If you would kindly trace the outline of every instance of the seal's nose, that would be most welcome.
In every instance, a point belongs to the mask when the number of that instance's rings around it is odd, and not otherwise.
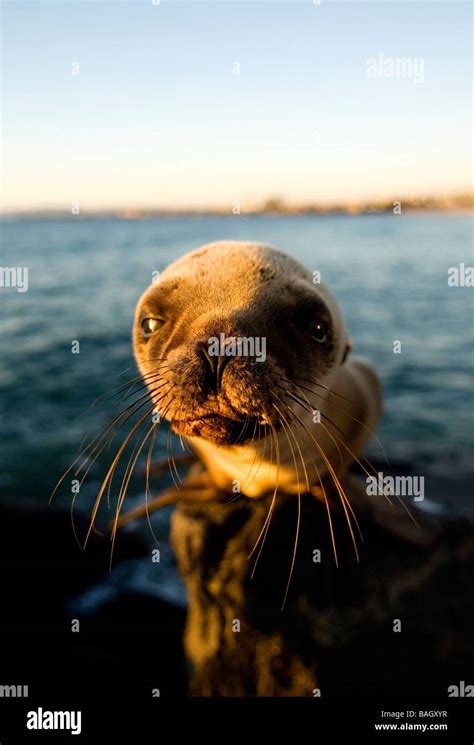
[[[206,379],[209,389],[217,393],[221,389],[222,376],[225,368],[232,358],[229,356],[217,355],[213,355],[203,346],[202,351],[206,374]]]

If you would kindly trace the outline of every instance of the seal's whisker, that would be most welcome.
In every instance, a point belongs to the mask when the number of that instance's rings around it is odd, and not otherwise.
[[[108,483],[114,472],[122,454],[131,438],[140,426],[155,409],[152,405],[133,427],[122,443],[103,481],[93,507],[90,524],[83,546],[83,551],[87,545],[95,520],[102,496],[104,493]]]
[[[76,471],[74,475],[77,476],[85,465],[90,459],[89,465],[82,477],[79,483],[79,490],[83,484],[91,468],[100,454],[107,445],[106,441],[96,454],[92,459],[92,454],[96,448],[100,446],[100,442],[104,440],[108,428],[113,427],[113,422],[120,420],[123,415],[128,414],[120,424],[113,432],[115,432],[123,426],[146,402],[147,396],[141,398],[145,399],[138,407],[131,411],[134,405],[131,405],[114,418],[112,424],[107,425],[102,431],[103,437],[100,432],[98,436],[102,438],[92,452],[83,462]],[[75,493],[71,502],[71,521],[74,537],[80,548],[82,548],[82,544],[77,534],[74,519],[74,513],[76,501],[79,492]],[[67,474],[73,467],[82,454],[80,454],[73,464],[69,468],[58,483],[50,499],[51,500],[60,484]],[[110,508],[110,484],[107,496],[108,505]]]
[[[245,442],[241,442],[245,434],[242,428],[234,445],[238,445],[240,441],[241,449],[240,453],[237,453],[235,459],[238,461],[243,461],[245,458],[249,450],[251,449],[253,440],[251,439]],[[245,415],[244,425],[246,430],[248,427],[249,415]]]
[[[124,415],[126,416],[119,424],[117,420],[117,426],[111,425],[110,432],[105,432],[90,454],[85,458],[74,474],[77,477],[83,468],[88,464],[87,468],[80,481],[81,487],[92,467],[98,458],[105,449],[109,450],[114,439],[117,433],[124,425],[133,416],[145,405],[149,402],[149,395],[145,395],[128,407],[123,410],[119,416]],[[108,493],[107,501],[110,502]],[[135,406],[139,403],[141,405]]]
[[[350,403],[357,403],[356,401],[345,396],[333,390],[325,384],[320,382],[320,380],[316,379],[308,379],[297,376],[295,376],[295,379],[312,384],[316,385],[322,388],[328,392],[331,396],[335,396],[344,400]]]
[[[346,443],[337,438],[337,442],[334,438],[332,438],[336,445],[338,444],[343,446],[368,477],[372,477],[354,452],[350,449]],[[315,408],[311,401],[305,396],[304,397],[308,405],[307,407],[301,398],[287,390],[288,394],[310,412]],[[333,422],[329,416],[321,412],[321,416],[333,426],[345,440],[349,439],[340,427]],[[361,458],[376,475],[377,471],[373,465],[369,462],[367,458],[363,457]],[[331,434],[323,424],[323,427],[331,438]],[[384,495],[391,505],[392,503],[388,497]],[[338,446],[338,450],[342,460],[342,455]]]
[[[318,477],[323,495],[328,517],[328,520],[331,538],[332,545],[335,561],[336,567],[339,568],[339,564],[335,538],[330,508],[325,489],[321,478],[318,472]]]
[[[154,377],[149,379],[143,386],[135,387],[135,390],[130,391],[125,393],[118,404],[116,406],[128,400],[134,396],[143,392],[150,392],[151,387],[153,386],[155,391],[158,391],[169,383],[169,381],[163,377],[163,373],[159,373]],[[160,383],[160,385],[156,384]]]
[[[119,491],[118,499],[120,502],[121,495],[127,490],[134,466],[136,461],[135,460],[132,470],[130,467],[135,454],[140,444],[135,443],[130,456],[122,478],[121,485]],[[113,482],[118,464],[118,460],[110,475],[107,486],[107,504],[110,509],[110,499]],[[132,430],[133,435],[139,430],[150,414],[153,414],[153,409],[148,409],[147,413],[136,424],[136,429]],[[157,432],[159,428],[159,424],[158,422]],[[126,489],[123,488],[126,483]]]
[[[158,399],[154,399],[153,404],[154,404],[153,413],[156,411],[156,407],[157,403],[161,403],[162,400],[168,395],[169,389],[162,394]],[[107,503],[110,508],[110,496],[114,474],[113,473],[109,481],[107,491]],[[155,391],[150,389],[150,395],[155,396]],[[111,447],[109,443],[108,449]]]
[[[272,435],[269,439],[270,445],[270,469],[272,468],[273,464],[273,454],[274,446],[273,448],[274,443],[274,439]],[[270,427],[270,425],[268,424],[263,425],[266,427]]]
[[[342,466],[344,463],[344,459],[341,451],[339,442],[327,428],[321,420],[319,423],[335,445],[339,455],[341,464]],[[324,414],[322,414],[322,417],[326,418]]]
[[[176,458],[173,454],[173,463],[175,471],[177,474],[181,484],[183,482],[182,481],[177,471],[176,464],[176,459],[181,460],[183,456],[176,456]],[[178,435],[181,446],[181,449],[186,452],[187,448],[185,446],[181,433],[178,434]],[[178,414],[177,418],[179,418],[179,414],[180,415],[183,408],[183,404],[182,404],[178,412]],[[168,467],[170,467],[169,455],[168,458]],[[172,423],[171,421],[170,424],[170,428],[171,430]]]
[[[251,419],[249,414],[246,414],[245,417],[244,423],[238,436],[236,439],[234,444],[237,445],[241,443],[244,439],[246,435]],[[254,433],[255,431],[255,426],[254,428]]]
[[[132,415],[138,411],[141,406],[148,402],[150,397],[150,392],[148,387],[145,393],[141,394],[139,398],[129,404],[117,414],[109,424],[83,449],[83,453],[87,452],[87,451],[95,442],[97,446],[92,450],[91,454],[95,451],[96,447],[100,447],[100,442],[101,438],[106,436],[110,431],[115,433],[120,429],[124,422],[120,422],[120,426],[115,427],[123,416]],[[113,434],[109,442],[109,447],[115,435],[115,434]],[[125,421],[128,421],[128,416]],[[83,465],[81,467],[82,470]]]
[[[151,382],[156,378],[160,377],[164,374],[157,371],[166,368],[170,369],[168,365],[156,368],[150,373],[143,375],[139,375],[120,385],[108,392],[97,397],[90,405],[87,410],[78,417],[76,421],[77,421],[87,414],[89,409],[95,408],[98,403],[103,401],[107,402],[115,397],[120,393],[134,387],[138,383],[143,383],[143,385],[139,386],[135,392],[135,393],[147,388],[147,382]],[[124,397],[114,406],[118,406],[126,398]]]
[[[74,515],[75,505],[78,494],[77,491],[73,496],[71,502],[70,515],[73,534],[77,544],[81,550],[82,548],[82,544],[77,533],[74,519]]]
[[[343,431],[326,415],[323,416],[327,420],[328,424],[335,428],[344,439],[344,440],[339,439],[340,444],[345,448],[354,460],[361,468],[368,478],[372,479],[374,475],[370,473],[361,461],[348,445],[345,441],[347,437]],[[375,467],[364,457],[363,460],[367,463],[368,467],[372,470],[374,474],[378,473]],[[393,504],[388,495],[385,494],[383,495],[390,505],[392,506]],[[397,496],[394,491],[393,496]]]
[[[319,483],[321,491],[325,504],[328,518],[331,540],[336,567],[339,567],[338,555],[337,552],[335,536],[329,502],[324,485],[324,481],[321,476],[321,475],[310,450],[309,456],[316,473]],[[305,439],[311,434],[306,428],[301,428],[302,434]],[[318,494],[315,487],[311,487],[309,491],[312,495],[317,497]],[[295,423],[297,427],[301,427],[301,422],[296,419]],[[295,413],[289,406],[293,418],[296,418]]]
[[[133,459],[137,451],[140,452],[141,448],[139,442],[136,442],[133,448],[126,467],[124,473],[122,480],[121,485],[119,492],[118,499],[120,501],[122,495],[126,493],[130,479],[136,463],[137,458]],[[108,489],[107,500],[110,508],[110,495],[113,478],[113,475],[108,483]],[[150,430],[150,434],[154,427],[159,427],[159,423],[154,422],[152,427]],[[132,459],[133,461],[133,466],[131,467]],[[126,485],[124,490],[124,484]]]
[[[253,460],[251,464],[248,472],[241,485],[245,485],[249,487],[253,480],[254,480],[262,461],[265,448],[265,440],[264,442],[263,453],[259,453],[259,449],[255,447],[255,452]],[[254,426],[252,437],[249,443],[248,447],[255,442],[255,437],[257,430],[257,426],[260,430],[260,425],[256,419]],[[260,455],[260,461],[257,470],[250,480],[249,479],[252,473],[252,469],[253,469],[257,460],[258,455]]]
[[[150,475],[157,475],[161,473],[169,467],[168,457],[163,456],[162,458],[158,458],[157,460],[152,462],[150,466]],[[196,461],[196,454],[180,454],[175,457],[175,461],[178,461],[183,464],[190,464]]]
[[[358,530],[361,541],[364,542],[363,536],[356,515],[348,498],[343,489],[343,492],[345,501],[353,517]],[[340,450],[338,446],[336,441],[327,428],[321,421],[320,423],[323,428],[335,443],[338,448],[340,454]],[[341,487],[342,489],[342,484]]]
[[[282,612],[285,606],[294,569],[300,528],[301,510],[301,489],[298,468],[295,454],[289,435],[290,427],[288,424],[288,433],[284,423],[287,421],[274,402],[272,405],[280,415],[280,421],[287,438],[292,455],[295,467],[295,472],[297,484],[297,502],[298,506],[297,511],[297,521],[294,545],[291,564],[287,583],[281,609]],[[299,445],[295,439],[300,456],[307,485],[307,488],[309,492],[309,484],[306,469]]]
[[[339,481],[340,488],[342,493],[339,495],[343,498],[349,509],[357,527],[361,541],[364,542],[364,539],[357,518],[350,502],[342,486]],[[326,427],[322,425],[326,432],[331,436]],[[322,422],[319,423],[322,424]],[[329,458],[328,461],[329,463]]]
[[[100,443],[101,438],[105,437],[109,430],[115,426],[119,422],[121,418],[130,413],[131,416],[143,406],[149,400],[149,394],[147,393],[125,409],[117,414],[101,431],[98,435],[96,435],[88,445],[83,447],[78,455],[73,462],[63,474],[58,481],[53,490],[49,499],[50,504],[60,486],[66,477],[77,465],[82,458],[84,460],[73,475],[78,476],[82,469],[88,461],[95,449]],[[90,454],[86,456],[87,451],[94,446],[94,442],[96,445]],[[122,422],[117,428],[118,429],[126,422]],[[128,415],[126,421],[130,418]]]
[[[297,386],[301,389],[304,389],[312,394],[323,398],[328,405],[332,406],[350,419],[363,427],[376,441],[388,465],[391,465],[381,442],[373,430],[367,425],[351,414],[345,409],[337,404],[318,392],[304,386]],[[334,391],[328,389],[330,393],[334,394]],[[316,381],[308,381],[311,382],[316,383]],[[300,380],[302,378],[295,378]]]
[[[117,455],[102,485],[101,490],[102,493],[107,484],[107,504],[110,509],[110,496],[113,479],[119,461],[125,447],[132,434],[136,432],[149,415],[155,410],[156,402],[152,408],[148,410],[146,414],[135,425],[124,442]],[[129,466],[137,447],[136,444],[129,460],[122,482],[122,486],[119,495],[119,502],[120,502],[123,489]],[[99,506],[101,493],[99,493],[98,502],[97,500],[94,508]],[[96,513],[93,513],[93,517],[91,523],[92,528]],[[127,487],[131,477],[131,473],[126,483]],[[135,459],[134,466],[136,461]]]
[[[282,388],[281,386],[277,386],[293,399],[307,410],[311,412],[311,409],[307,409],[307,408],[299,397],[293,394],[292,392]],[[334,438],[330,432],[325,428],[324,428],[334,443],[338,451],[341,463],[342,465],[344,461],[338,442]]]
[[[168,429],[167,438],[167,450],[169,469],[170,474],[177,489],[179,489],[182,482],[182,480],[177,469],[173,454],[172,447],[172,426],[174,421],[174,417],[170,421],[170,425]]]
[[[274,425],[270,422],[269,426],[271,427],[272,435],[275,444],[276,460],[276,473],[275,484],[271,502],[266,518],[253,548],[247,558],[250,559],[260,544],[260,547],[257,554],[251,574],[251,579],[253,578],[265,541],[268,532],[276,502],[276,498],[278,491],[280,467],[280,450],[278,438]]]
[[[367,469],[346,442],[338,438],[339,444],[343,446],[355,461],[361,468],[368,478],[373,478],[373,476]],[[407,506],[396,492],[392,491],[390,495],[383,493],[383,496],[392,507],[393,504],[389,496],[394,496],[399,502],[417,527],[419,526],[414,516]],[[321,412],[321,416],[341,434],[345,441],[349,439],[345,433],[325,414]],[[363,457],[363,459],[374,474],[378,473],[374,466],[370,462],[367,458]],[[324,424],[321,421],[320,423],[337,446],[337,442]],[[363,539],[359,526],[357,525],[361,539]],[[286,392],[294,398],[296,398],[291,392]],[[311,408],[311,402],[305,397]],[[302,400],[297,401],[303,406]],[[338,448],[341,455],[339,447]]]
[[[327,466],[328,470],[331,475],[341,502],[348,526],[352,541],[356,558],[359,563],[360,557],[358,548],[349,514],[348,513],[346,505],[348,505],[356,523],[359,532],[361,536],[360,528],[358,524],[357,519],[353,511],[349,501],[339,480],[330,462],[321,446],[318,443],[317,446]]]
[[[136,368],[136,363],[133,364],[123,369],[118,375],[118,377],[120,377],[125,374],[130,370],[133,368]],[[166,359],[166,356],[161,356],[159,357],[151,357],[149,358],[150,362],[160,362]]]
[[[338,443],[343,446],[354,460],[360,467],[368,478],[373,478],[373,477],[354,452],[347,444],[347,443],[339,438],[335,439],[321,421],[320,423],[336,445]],[[334,427],[345,440],[349,439],[345,433],[332,421],[330,417],[323,413],[321,415],[330,425]],[[374,466],[369,462],[367,458],[363,457],[363,459],[370,469],[376,474],[378,473]],[[392,507],[393,504],[388,495],[384,493],[383,496]],[[289,392],[287,392],[302,405],[303,405],[302,401],[297,399],[299,397],[294,396]],[[305,395],[306,399],[310,405],[308,411],[312,411],[311,404]],[[400,498],[393,491],[392,495]],[[339,454],[341,455],[340,449],[338,446]],[[410,512],[409,513],[413,520],[414,519]]]
[[[293,411],[294,415],[298,418],[303,428],[305,428],[318,449],[326,465],[336,487],[344,512],[350,533],[357,561],[360,561],[359,553],[349,514],[347,510],[347,505],[355,521],[359,532],[362,538],[361,530],[354,512],[338,478],[336,473],[325,452],[321,446],[314,437],[301,418]]]
[[[159,429],[159,423],[153,432],[148,451],[146,465],[145,501],[145,510],[149,529],[156,543],[159,545],[159,541],[154,531],[151,521],[148,505],[148,501],[150,497],[150,471],[153,453]]]
[[[287,420],[274,404],[273,404],[280,415],[282,419],[286,424],[288,426],[288,430],[292,433],[299,455],[306,483],[307,491],[309,491],[310,486],[306,467],[304,459],[299,444],[291,427]],[[273,391],[273,395],[287,410],[292,411],[288,405]],[[296,463],[295,466],[296,469]]]
[[[259,451],[256,448],[256,455],[253,462],[248,474],[243,483],[248,487],[252,484],[256,477],[264,461],[266,446],[267,437],[264,434],[263,439],[263,447],[260,453],[260,459],[255,472],[250,479],[248,479],[255,464],[256,457]],[[260,430],[263,428],[264,433],[266,430],[266,425],[261,425],[257,423],[260,436]]]
[[[109,571],[111,571],[117,530],[118,521],[122,507],[134,469],[139,456],[142,451],[144,446],[156,427],[154,422],[151,427],[148,429],[139,446],[135,446],[136,452],[133,461],[129,460],[125,474],[123,478],[120,491],[118,496],[114,522],[111,537],[111,546],[109,566]]]
[[[132,378],[126,382],[113,389],[109,394],[105,394],[94,401],[92,405],[93,406],[104,397],[109,400],[123,391],[127,392],[129,389],[132,393],[134,387],[141,383],[140,389],[144,389],[147,383],[150,383],[163,376],[163,370],[167,371],[171,369],[167,363],[153,368],[153,370],[143,375],[139,375]]]
[[[122,401],[126,400],[141,390],[148,388],[155,383],[163,379],[163,384],[168,382],[165,378],[166,373],[172,369],[167,365],[160,369],[153,372],[149,377],[145,377],[142,385],[137,388],[137,383],[133,383],[130,391],[123,396]]]
[[[334,530],[332,520],[329,502],[324,485],[324,481],[316,464],[311,452],[309,454],[319,482],[322,495],[325,503],[327,514],[332,546],[336,567],[338,568],[339,564]],[[300,428],[303,423],[302,422],[291,408],[292,407],[287,407],[296,420],[295,425]],[[306,437],[312,434],[303,426],[302,431],[303,436]],[[316,489],[316,487],[310,487],[309,491],[314,496],[318,496]]]
[[[386,494],[384,490],[382,495],[391,506],[393,506],[393,502],[391,501],[390,496],[394,496],[407,513],[414,524],[418,527],[420,527],[416,519],[399,494],[392,490],[390,490],[390,494]],[[369,473],[362,463],[352,451],[346,443],[340,440],[341,444],[345,447],[354,459],[360,466],[368,478],[373,479],[374,475]],[[374,466],[365,458],[363,459],[373,471],[376,476],[378,473]],[[331,425],[339,429],[328,417],[325,417]],[[341,433],[345,438],[346,436],[342,431]]]

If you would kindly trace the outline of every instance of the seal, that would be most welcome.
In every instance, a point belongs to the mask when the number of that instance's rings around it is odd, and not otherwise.
[[[136,309],[133,337],[135,357],[157,412],[192,446],[205,468],[210,481],[218,490],[238,492],[249,498],[258,498],[278,489],[286,493],[302,493],[331,479],[339,490],[341,476],[360,455],[380,417],[382,401],[381,390],[376,373],[366,361],[350,356],[351,344],[340,307],[326,285],[314,281],[313,273],[288,255],[266,244],[249,242],[223,241],[205,245],[172,263],[142,295]]]

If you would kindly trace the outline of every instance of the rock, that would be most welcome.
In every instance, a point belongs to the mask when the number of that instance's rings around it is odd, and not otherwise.
[[[471,643],[472,621],[472,561],[474,546],[471,527],[464,520],[438,522],[418,514],[419,527],[414,531],[405,512],[394,508],[362,508],[359,522],[365,543],[360,546],[361,561],[357,563],[344,514],[336,510],[332,516],[340,567],[335,566],[326,508],[308,494],[301,497],[301,526],[294,569],[285,609],[280,611],[291,566],[297,519],[297,497],[279,495],[268,533],[253,578],[252,571],[257,552],[249,559],[269,510],[271,499],[229,501],[211,505],[180,504],[172,516],[172,540],[190,600],[185,635],[186,652],[194,667],[191,694],[209,696],[295,696],[332,695],[446,695],[449,684],[467,679],[474,666],[474,651]]]

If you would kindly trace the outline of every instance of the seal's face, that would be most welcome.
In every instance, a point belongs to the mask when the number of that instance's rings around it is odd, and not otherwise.
[[[140,299],[136,311],[134,331],[135,356],[156,408],[178,434],[203,438],[219,444],[234,444],[265,435],[282,419],[280,415],[292,395],[301,398],[301,386],[308,385],[310,369],[312,379],[322,382],[331,370],[342,363],[347,351],[347,336],[339,309],[327,289],[313,282],[312,274],[290,257],[262,244],[223,242],[210,245],[189,254],[171,265]]]

